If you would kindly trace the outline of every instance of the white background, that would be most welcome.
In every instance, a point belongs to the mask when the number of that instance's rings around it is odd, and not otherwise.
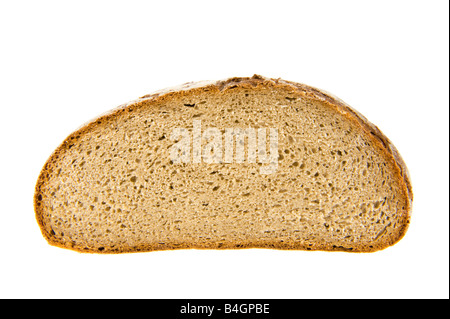
[[[449,298],[449,144],[448,1],[439,0],[419,1],[236,1],[0,1],[1,209],[0,297],[5,298]],[[34,186],[41,168],[53,150],[74,130],[87,121],[112,108],[150,92],[190,81],[217,80],[234,76],[250,76],[256,74],[308,84],[331,92],[358,110],[379,127],[396,145],[410,170],[415,195],[411,227],[403,240],[391,248],[372,254],[258,250],[222,251],[189,250],[118,255],[99,255],[83,254],[50,246],[42,237],[34,216],[33,205]]]

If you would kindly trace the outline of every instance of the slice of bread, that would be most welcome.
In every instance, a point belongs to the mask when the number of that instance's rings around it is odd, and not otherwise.
[[[222,81],[191,83],[145,96],[118,108],[88,123],[72,134],[59,146],[46,163],[38,179],[34,198],[36,217],[43,235],[50,244],[82,252],[99,253],[116,253],[191,248],[202,249],[259,248],[360,252],[373,252],[394,244],[404,236],[409,224],[413,197],[407,169],[396,149],[380,130],[343,102],[327,93],[305,85],[277,79],[269,79],[256,75],[250,78],[233,78]]]

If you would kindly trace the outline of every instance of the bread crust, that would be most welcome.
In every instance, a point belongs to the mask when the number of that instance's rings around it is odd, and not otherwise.
[[[158,91],[141,97],[133,101],[126,103],[99,116],[86,123],[66,138],[57,148],[46,162],[38,178],[35,189],[34,202],[35,216],[44,237],[50,245],[86,253],[126,253],[178,249],[232,249],[259,248],[303,250],[362,252],[373,252],[381,250],[393,245],[404,237],[410,224],[413,198],[413,193],[409,174],[406,164],[393,144],[377,127],[361,114],[340,99],[325,91],[303,84],[279,79],[267,78],[256,74],[251,77],[234,77],[223,80],[213,81],[190,82],[179,86]],[[131,112],[135,109],[143,106],[144,102],[151,102],[155,104],[169,99],[176,95],[194,95],[207,91],[213,95],[233,88],[246,88],[257,89],[262,87],[269,87],[287,89],[305,98],[320,101],[343,115],[349,120],[353,122],[375,143],[383,150],[385,158],[395,164],[397,177],[402,187],[407,200],[407,205],[401,224],[397,226],[399,229],[397,238],[393,238],[378,245],[360,245],[350,250],[344,247],[327,244],[307,245],[300,242],[284,243],[275,242],[271,243],[264,242],[216,243],[200,246],[195,243],[185,243],[178,245],[163,244],[138,246],[128,250],[102,251],[86,250],[84,247],[58,241],[45,224],[43,218],[43,209],[41,203],[43,193],[40,188],[49,180],[49,170],[71,144],[81,135],[89,131],[92,126],[100,125],[112,117],[123,112]]]

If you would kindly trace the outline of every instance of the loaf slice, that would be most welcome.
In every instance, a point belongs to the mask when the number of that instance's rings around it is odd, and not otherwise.
[[[406,166],[395,148],[379,129],[342,101],[325,92],[302,84],[255,75],[250,78],[233,78],[222,81],[190,83],[139,98],[91,121],[65,139],[47,161],[38,179],[34,199],[36,217],[43,235],[51,245],[91,253],[114,253],[195,248],[217,249],[258,248],[360,252],[373,252],[394,244],[404,236],[409,224],[413,196]]]

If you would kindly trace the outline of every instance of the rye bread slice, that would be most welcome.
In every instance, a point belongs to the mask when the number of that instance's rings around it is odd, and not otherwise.
[[[395,244],[405,235],[410,221],[413,195],[407,169],[397,150],[376,126],[336,97],[312,87],[279,79],[269,79],[256,75],[250,78],[233,78],[221,81],[190,83],[141,97],[91,121],[65,139],[49,158],[38,178],[34,200],[36,217],[43,235],[51,245],[88,253],[118,253],[175,249],[219,249],[256,248],[366,252],[373,252]]]

